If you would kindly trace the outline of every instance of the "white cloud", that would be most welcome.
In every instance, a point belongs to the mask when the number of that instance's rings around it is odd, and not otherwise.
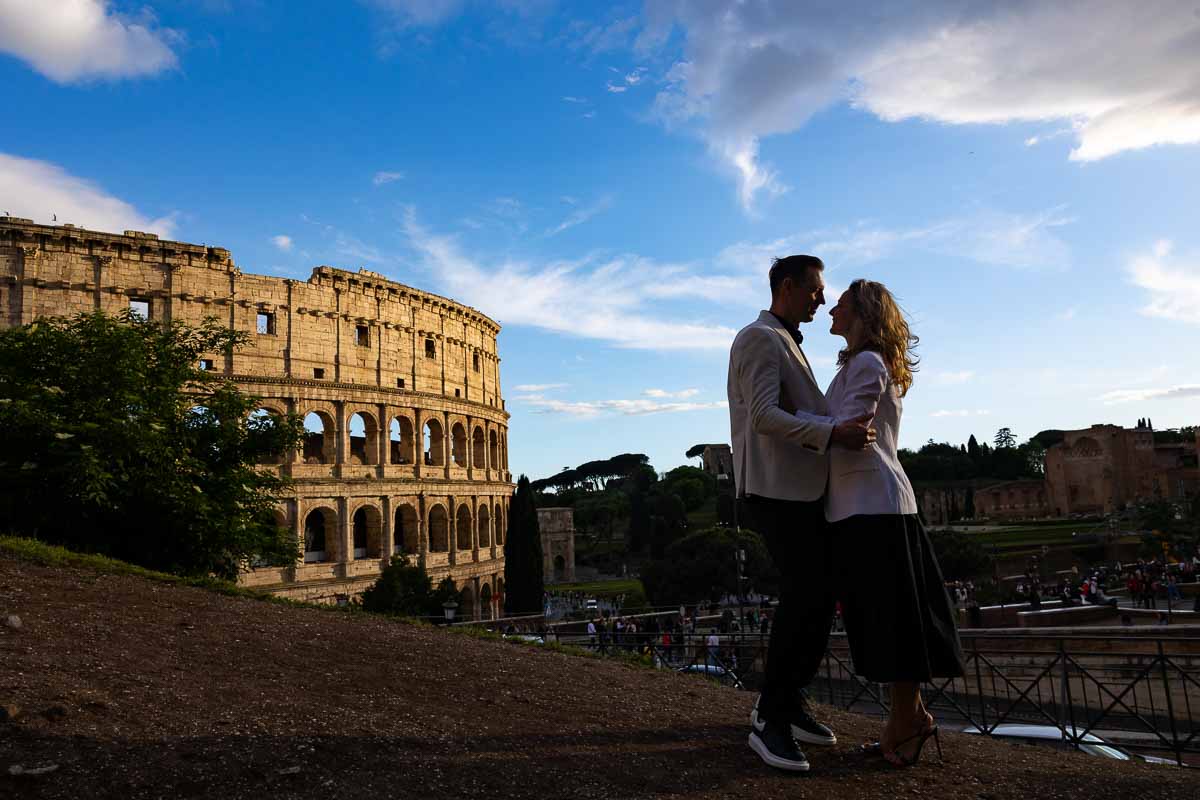
[[[378,186],[385,185],[402,179],[406,176],[403,172],[395,171],[379,171],[374,174],[372,180],[373,186]]]
[[[429,27],[441,24],[457,14],[463,6],[462,0],[362,0],[367,4],[375,7],[389,14],[402,27],[416,26]]]
[[[146,10],[136,19],[112,11],[107,0],[0,0],[0,50],[26,62],[35,70],[59,84],[98,79],[115,79],[151,75],[176,66],[177,60],[171,47],[183,38],[177,31],[157,27],[151,14]]]
[[[271,242],[275,247],[284,252],[288,252],[292,250],[293,246],[293,241],[290,236],[284,235],[277,235],[271,238]]]
[[[596,215],[608,209],[613,204],[611,195],[605,195],[589,206],[575,209],[558,225],[544,234],[548,237],[556,235],[587,221]]]
[[[565,102],[575,104],[586,104],[588,101],[584,98],[573,96],[563,96],[562,99]]]
[[[1137,401],[1168,399],[1200,398],[1200,385],[1192,384],[1161,388],[1121,389],[1109,392],[1101,396],[1102,402],[1106,405],[1111,405]]]
[[[606,83],[606,90],[611,93],[622,93],[628,90],[628,86],[615,84],[610,81]]]
[[[71,175],[57,165],[48,162],[17,157],[0,153],[0,197],[4,211],[45,224],[71,223],[93,230],[119,233],[127,229],[156,233],[165,238],[171,237],[175,229],[174,215],[152,219],[140,213],[130,204],[109,194],[88,180]]]
[[[643,394],[648,397],[661,399],[666,398],[670,398],[685,399],[699,394],[700,390],[693,388],[672,392],[660,389],[651,388],[644,391]]]
[[[990,410],[975,410],[957,409],[955,410],[940,410],[932,412],[930,416],[935,418],[954,417],[985,416],[990,415]]]
[[[619,347],[661,350],[727,349],[736,331],[693,314],[688,320],[674,319],[650,301],[656,286],[674,280],[685,283],[686,269],[677,265],[666,265],[633,255],[605,259],[591,258],[535,264],[505,260],[484,267],[463,253],[454,237],[431,233],[418,224],[411,208],[405,215],[404,231],[432,277],[442,283],[448,295],[474,306],[508,324],[526,325],[559,333],[609,342]]]
[[[672,28],[683,31],[683,49],[654,105],[659,118],[671,125],[693,124],[714,153],[738,173],[741,203],[749,209],[759,191],[772,189],[771,168],[758,163],[757,146],[763,137],[794,132],[824,108],[844,101],[890,122],[916,118],[951,124],[1000,124],[1014,122],[1068,122],[1074,141],[1072,160],[1089,161],[1155,145],[1200,143],[1200,22],[1194,0],[1158,0],[1149,14],[1143,6],[1123,0],[1060,0],[1056,2],[963,3],[953,0],[881,5],[873,0],[851,0],[833,5],[777,0],[647,0],[647,26],[637,41],[642,51],[673,46]]]
[[[640,416],[653,414],[674,413],[727,408],[727,402],[723,400],[703,403],[689,402],[659,402],[655,400],[639,399],[625,399],[590,401],[564,401],[549,399],[538,395],[516,398],[531,407],[535,413],[548,413],[561,414],[582,418],[591,418],[614,414],[630,416]]]
[[[1145,315],[1196,324],[1200,324],[1200,256],[1187,261],[1172,258],[1173,250],[1171,241],[1163,240],[1156,243],[1151,253],[1133,258],[1128,266],[1128,272],[1133,283],[1149,293],[1150,302],[1140,310]]]
[[[545,384],[524,384],[515,386],[514,391],[521,393],[540,393],[552,390],[567,388],[569,385],[565,383],[549,383]]]

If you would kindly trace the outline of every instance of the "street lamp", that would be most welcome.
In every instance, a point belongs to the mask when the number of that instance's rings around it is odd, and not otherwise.
[[[454,600],[447,600],[442,606],[446,623],[449,624],[453,622],[459,603]]]

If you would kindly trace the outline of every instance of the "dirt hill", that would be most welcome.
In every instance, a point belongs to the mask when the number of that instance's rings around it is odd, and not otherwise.
[[[952,735],[944,737],[947,760],[900,772],[854,751],[879,725],[875,720],[828,710],[841,742],[835,749],[809,749],[813,770],[807,777],[774,772],[763,766],[745,745],[753,696],[690,677],[489,640],[372,617],[275,604],[88,569],[42,566],[0,555],[0,719],[0,797],[61,798],[526,798],[738,797],[743,798],[873,798],[911,796],[934,798],[1180,798],[1195,795],[1194,775],[1174,768],[1110,762],[1092,757]],[[19,628],[1,624],[10,613],[20,616]],[[57,765],[42,775],[27,772]]]

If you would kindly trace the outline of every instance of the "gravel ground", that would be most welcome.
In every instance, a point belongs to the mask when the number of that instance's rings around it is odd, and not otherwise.
[[[643,798],[647,797],[870,798],[914,796],[952,800],[1015,798],[1182,798],[1198,796],[1194,774],[1176,768],[1107,761],[1079,754],[944,733],[945,763],[928,750],[917,769],[897,770],[854,750],[878,728],[877,720],[821,708],[841,740],[836,748],[808,750],[813,772],[802,777],[771,771],[745,746],[752,695],[715,685],[702,678],[659,672],[368,617],[272,604],[134,578],[31,565],[0,554],[0,798],[488,798]],[[20,616],[20,628],[2,624],[12,614]]]

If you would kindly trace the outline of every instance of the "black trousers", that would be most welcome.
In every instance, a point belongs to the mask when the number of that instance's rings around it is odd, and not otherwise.
[[[742,501],[742,524],[762,536],[780,575],[780,598],[772,622],[763,689],[759,703],[759,713],[769,719],[773,713],[785,712],[796,704],[799,692],[813,680],[825,655],[835,607],[832,562],[832,538],[824,514],[824,501],[788,501],[750,495]]]

